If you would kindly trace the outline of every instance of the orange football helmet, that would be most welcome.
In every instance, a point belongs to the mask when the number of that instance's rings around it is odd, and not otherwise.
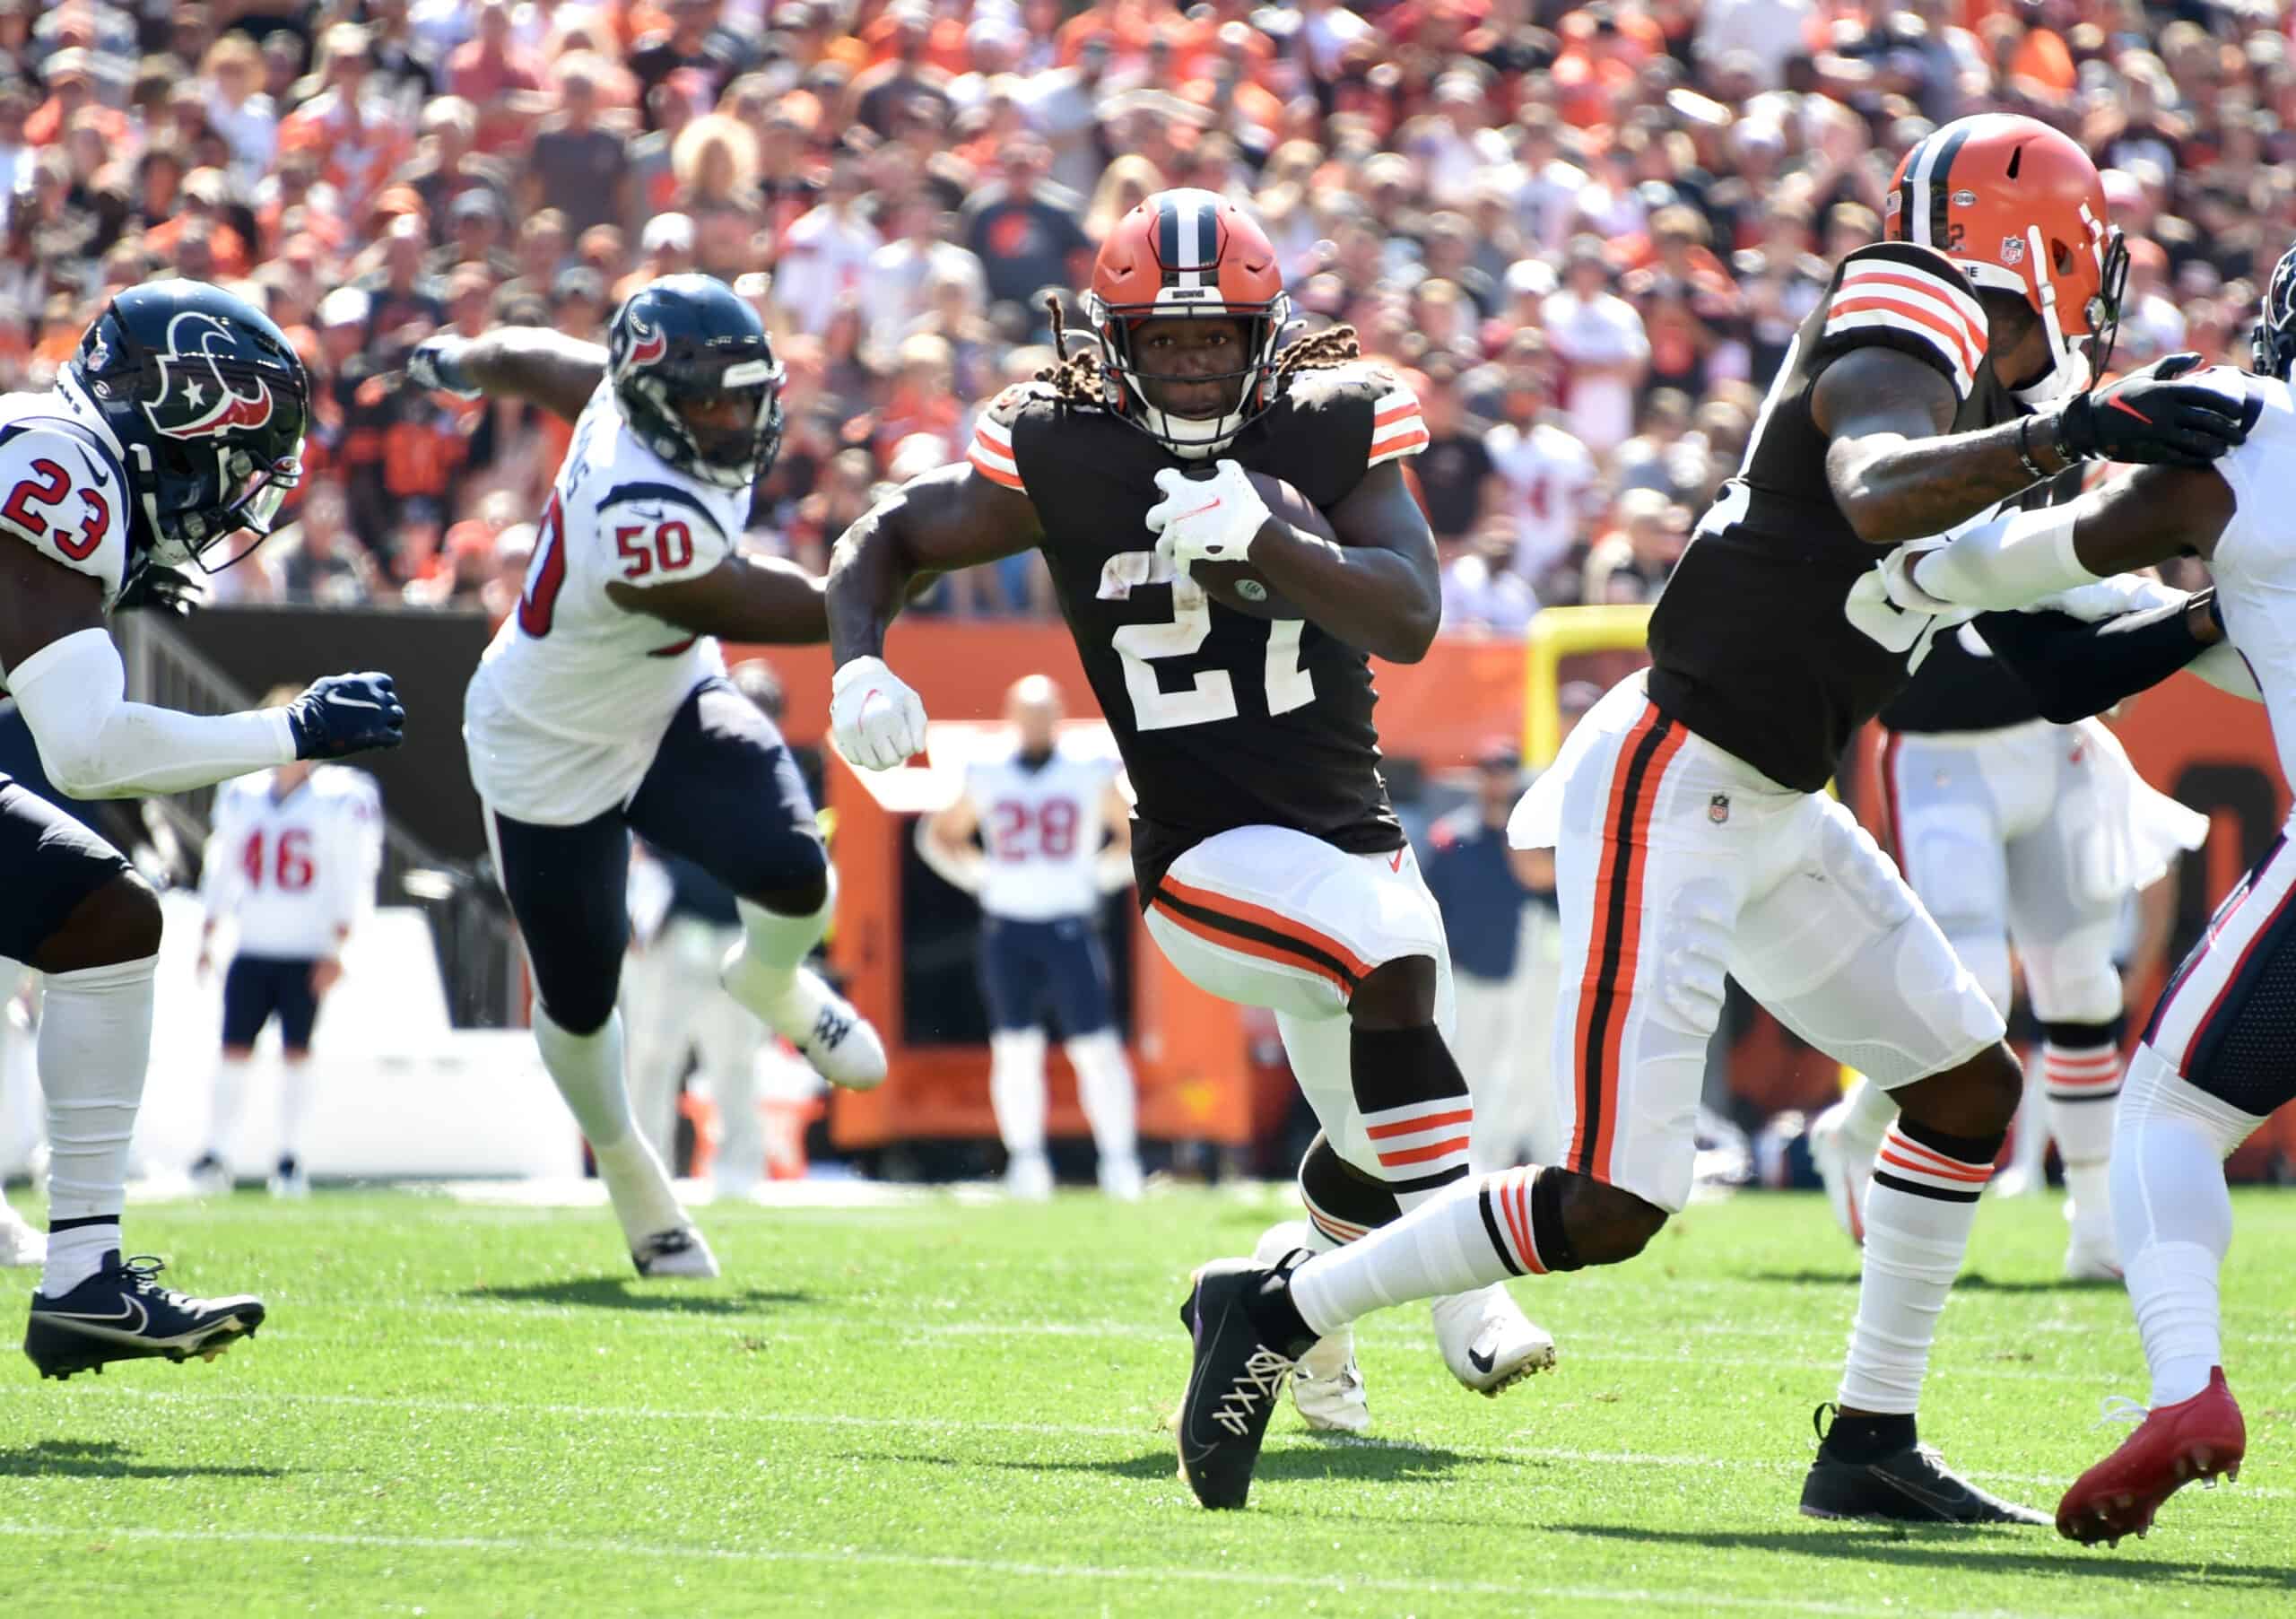
[[[1273,244],[1260,225],[1222,196],[1203,188],[1177,188],[1152,194],[1116,222],[1098,254],[1083,308],[1101,348],[1105,399],[1111,412],[1184,457],[1214,455],[1274,402],[1274,360],[1292,312]],[[1237,383],[1234,406],[1212,418],[1181,417],[1154,405],[1141,383],[1166,379],[1140,371],[1131,338],[1144,319],[1231,318],[1242,323],[1246,364],[1236,371],[1171,379]]]
[[[1885,207],[1888,239],[1932,246],[1951,257],[1976,286],[2022,294],[2044,324],[2054,361],[2051,372],[2020,395],[2027,403],[2043,406],[2085,390],[2107,368],[2118,322],[2128,258],[2119,231],[2110,223],[2100,173],[2085,152],[2071,138],[2032,118],[1985,113],[1949,122],[1912,147],[1899,165]]]

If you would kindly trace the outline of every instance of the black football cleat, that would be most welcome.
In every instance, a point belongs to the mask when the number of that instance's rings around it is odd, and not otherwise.
[[[211,1361],[238,1337],[251,1336],[266,1315],[263,1302],[248,1294],[213,1300],[195,1298],[158,1285],[154,1279],[164,1267],[158,1258],[139,1257],[124,1261],[113,1251],[98,1273],[58,1298],[33,1294],[23,1350],[44,1378],[65,1379],[81,1371],[100,1371],[109,1362],[162,1356],[178,1363],[194,1355]]]
[[[1821,1424],[1821,1447],[1804,1484],[1800,1508],[1803,1516],[1820,1519],[1874,1520],[1900,1523],[1965,1526],[1990,1524],[2047,1526],[2053,1522],[2047,1514],[1992,1496],[1950,1472],[1935,1449],[1917,1442],[1874,1458],[1854,1459],[1835,1451],[1831,1433]],[[1813,1417],[1822,1423],[1827,1406],[1821,1406]]]
[[[1269,1418],[1312,1335],[1295,1345],[1271,1342],[1253,1317],[1252,1301],[1287,1275],[1305,1254],[1298,1253],[1273,1268],[1246,1258],[1217,1261],[1198,1269],[1179,1316],[1195,1343],[1191,1375],[1176,1424],[1180,1471],[1203,1507],[1238,1510],[1245,1505]]]

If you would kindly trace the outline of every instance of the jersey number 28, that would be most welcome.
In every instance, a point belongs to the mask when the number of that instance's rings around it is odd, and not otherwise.
[[[1156,661],[1195,655],[1211,635],[1210,600],[1200,588],[1176,579],[1173,589],[1174,618],[1165,622],[1125,624],[1114,632],[1110,641],[1120,658],[1137,728],[1144,732],[1235,718],[1239,714],[1231,672],[1222,668],[1196,673],[1186,690],[1163,691],[1152,665]],[[1267,620],[1268,636],[1263,676],[1266,711],[1271,718],[1305,706],[1315,700],[1312,675],[1299,661],[1305,620]]]

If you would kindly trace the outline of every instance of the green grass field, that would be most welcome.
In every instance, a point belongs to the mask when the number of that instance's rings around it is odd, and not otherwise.
[[[1814,1404],[1831,1394],[1854,1296],[1854,1260],[1813,1197],[1752,1197],[1691,1211],[1631,1266],[1521,1286],[1524,1303],[1563,1341],[1559,1370],[1487,1402],[1449,1381],[1421,1312],[1390,1311],[1361,1329],[1377,1441],[1320,1442],[1280,1412],[1248,1513],[1205,1515],[1177,1480],[1164,1423],[1186,1374],[1176,1309],[1192,1263],[1247,1248],[1281,1205],[1275,1194],[1176,1193],[1128,1211],[1068,1196],[1047,1210],[934,1197],[884,1210],[705,1210],[726,1281],[640,1285],[626,1273],[605,1212],[471,1208],[432,1197],[376,1194],[131,1209],[132,1246],[175,1258],[168,1280],[195,1290],[260,1289],[273,1313],[260,1337],[209,1364],[145,1362],[45,1385],[12,1350],[0,1374],[0,1612],[76,1613],[109,1601],[169,1611],[479,1614],[1692,1614],[2127,1615],[2296,1613],[2296,1197],[2245,1195],[2227,1280],[2229,1353],[2251,1427],[2244,1484],[2176,1498],[2150,1540],[2086,1552],[2043,1532],[1897,1532],[1805,1521],[1794,1511]],[[1925,1433],[1984,1482],[2041,1506],[2125,1430],[2096,1427],[2100,1396],[2145,1392],[2122,1293],[2056,1283],[2064,1229],[2054,1202],[1987,1203],[1933,1371]]]

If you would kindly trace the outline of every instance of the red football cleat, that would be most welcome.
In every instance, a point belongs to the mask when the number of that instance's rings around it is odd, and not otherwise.
[[[2149,1412],[2141,1425],[2109,1456],[2086,1471],[2066,1493],[2057,1508],[2057,1525],[2063,1536],[2090,1545],[2101,1540],[2115,1545],[2123,1535],[2145,1536],[2160,1506],[2184,1484],[2200,1479],[2213,1484],[2219,1474],[2236,1480],[2245,1452],[2245,1423],[2219,1367],[2202,1392],[2181,1402]]]

